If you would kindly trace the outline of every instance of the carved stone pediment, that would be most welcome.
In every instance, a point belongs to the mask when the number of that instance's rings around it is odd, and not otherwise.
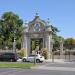
[[[49,25],[48,24],[48,23],[43,20],[41,20],[39,16],[35,16],[35,18],[27,24],[26,25],[25,30],[24,28],[24,32],[29,32],[30,33],[35,32],[33,33],[38,32],[44,32],[48,31],[52,32],[51,26]]]
[[[29,25],[29,32],[35,32],[44,31],[45,29],[45,27],[46,23],[42,20],[41,20],[39,16],[35,16],[36,17],[32,20],[34,21],[29,22],[28,27]]]

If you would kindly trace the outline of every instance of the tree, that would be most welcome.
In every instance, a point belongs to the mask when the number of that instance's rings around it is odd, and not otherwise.
[[[12,48],[13,42],[14,40],[12,39],[16,38],[17,47],[19,48],[19,47],[21,43],[22,36],[20,35],[22,35],[23,27],[23,21],[19,18],[20,17],[12,12],[6,12],[1,16],[0,23],[0,45],[3,45],[3,47],[8,46],[10,48]]]
[[[57,35],[57,32],[59,32],[58,28],[51,25],[51,28],[53,32],[53,35]]]
[[[65,39],[64,43],[64,47],[67,49],[71,49],[75,48],[75,39],[71,38],[66,38],[68,39]]]
[[[59,49],[60,45],[60,42],[62,38],[64,41],[64,38],[60,36],[57,35],[57,32],[59,32],[58,28],[51,25],[51,26],[53,33],[52,37],[54,40],[54,45],[53,46],[54,50]]]

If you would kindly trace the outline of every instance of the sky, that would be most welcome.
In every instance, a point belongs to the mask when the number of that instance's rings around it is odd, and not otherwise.
[[[38,13],[41,19],[45,20],[46,22],[48,18],[50,19],[50,23],[54,26],[58,28],[60,31],[58,34],[58,35],[63,37],[66,38],[75,38],[75,0],[0,0],[0,17],[1,17],[3,13],[11,11],[16,14],[19,15],[20,18],[23,19],[24,23],[27,19],[27,23],[28,22],[34,19],[36,13]]]

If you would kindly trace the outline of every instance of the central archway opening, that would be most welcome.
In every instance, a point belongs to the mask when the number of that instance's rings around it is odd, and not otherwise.
[[[36,50],[38,47],[38,50],[41,50],[43,47],[43,38],[32,38],[31,41],[31,45],[30,43],[31,47],[30,45],[31,48],[30,53],[32,53],[32,51]]]

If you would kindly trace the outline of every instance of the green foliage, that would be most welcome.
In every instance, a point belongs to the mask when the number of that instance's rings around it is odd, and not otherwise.
[[[57,48],[58,50],[60,46],[60,40],[62,37],[57,35],[57,32],[59,32],[58,28],[51,25],[52,30],[53,32],[52,39],[54,40],[53,47],[56,51]]]
[[[21,49],[18,53],[21,58],[27,55],[26,54],[26,53],[25,49]]]
[[[65,39],[64,43],[64,47],[68,49],[72,49],[75,48],[75,39],[71,38],[66,38],[68,39]]]
[[[62,42],[64,42],[64,38],[60,36],[56,35],[53,35],[54,42],[53,47],[55,50],[60,48],[60,43],[62,38]]]
[[[48,49],[47,48],[43,48],[41,49],[42,53],[42,54],[46,60],[48,57]]]
[[[53,32],[53,35],[57,35],[57,32],[59,32],[58,28],[51,25],[51,28]]]
[[[5,12],[2,16],[0,20],[0,45],[3,45],[4,47],[7,46],[10,48],[12,48],[13,43],[14,39],[13,41],[14,37],[16,38],[16,42],[17,46],[19,44],[21,44],[21,38],[22,40],[21,36],[22,38],[21,34],[22,36],[23,26],[23,21],[19,18],[20,17],[12,12]]]
[[[31,69],[29,68],[36,66],[32,63],[7,63],[5,62],[3,63],[4,62],[0,63],[0,68],[22,68]]]
[[[31,47],[32,51],[35,50],[35,41],[32,41]]]

